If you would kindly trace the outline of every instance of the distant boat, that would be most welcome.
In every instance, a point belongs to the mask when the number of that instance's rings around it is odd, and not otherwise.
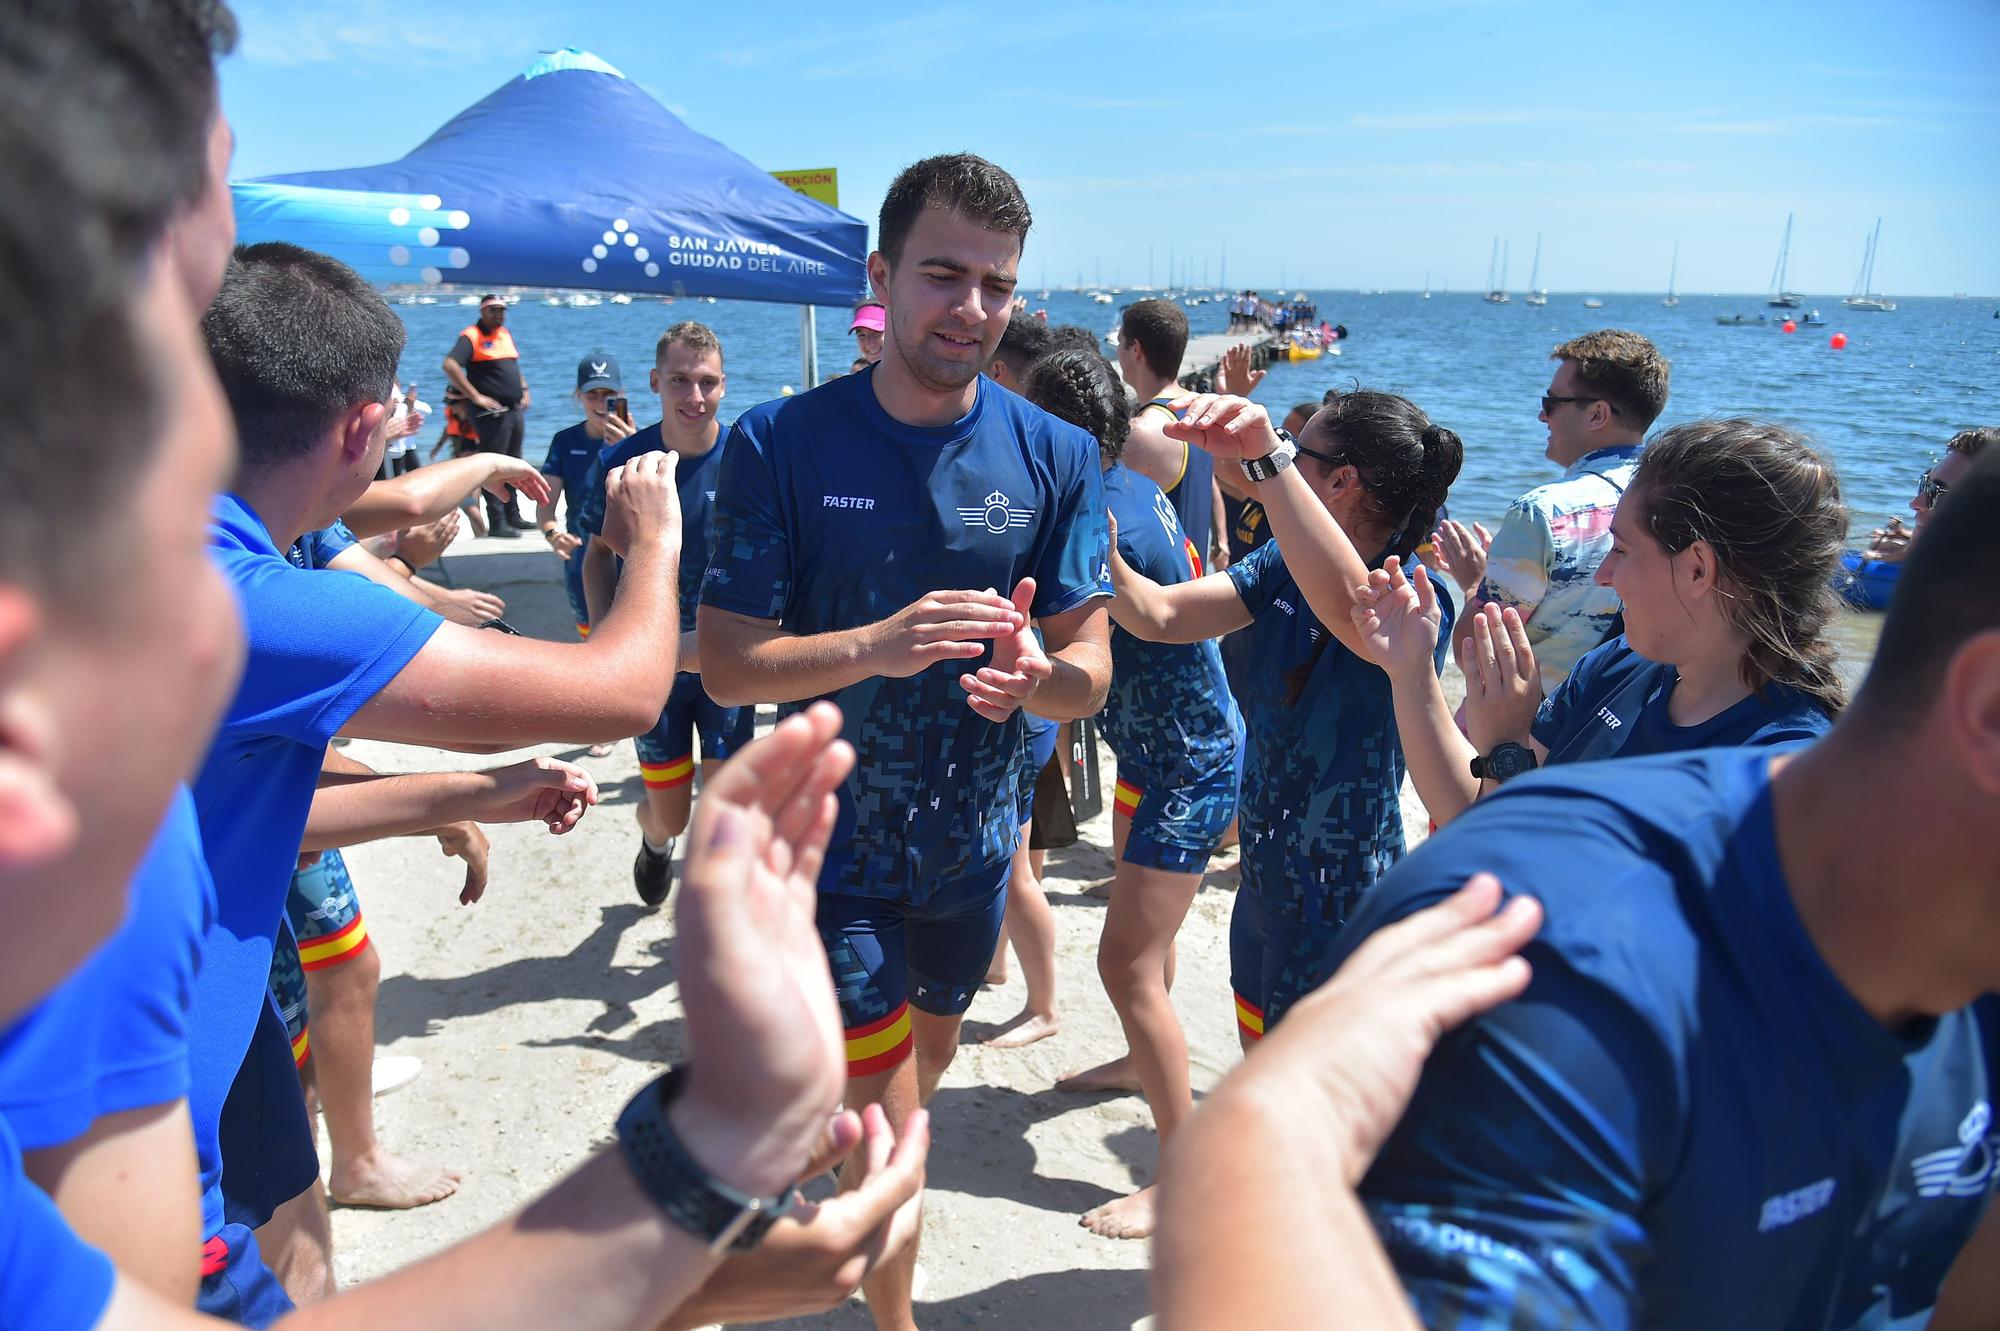
[[[1539,261],[1542,245],[1542,234],[1538,231],[1535,252],[1531,270],[1530,289],[1523,299],[1526,305],[1538,307],[1547,305],[1548,301],[1547,292],[1539,287]]]
[[[467,295],[459,298],[457,303],[462,306],[475,306],[479,304],[479,297],[476,295]]]
[[[628,305],[632,303],[632,296],[627,293],[620,292],[612,295],[609,299],[611,304],[624,305]]]
[[[1879,239],[1881,223],[1879,217],[1875,228],[1865,246],[1864,257],[1853,295],[1843,299],[1843,305],[1850,309],[1879,312],[1893,312],[1897,308],[1894,302],[1882,298],[1873,292],[1873,272]]]
[[[1502,242],[1497,236],[1494,243],[1494,253],[1489,262],[1489,275],[1488,290],[1483,299],[1488,303],[1502,305],[1510,303],[1510,298],[1505,290],[1506,278],[1506,264]],[[1498,279],[1496,283],[1496,263],[1498,271]]]
[[[1431,299],[1430,283],[1429,278],[1431,274],[1427,271],[1425,276],[1421,298],[1426,300]]]
[[[1677,273],[1678,242],[1676,241],[1670,268],[1670,276],[1668,290],[1666,295],[1661,302],[1664,307],[1675,308],[1680,305],[1680,299],[1675,290]]]
[[[1793,217],[1789,213],[1772,281],[1772,296],[1766,301],[1769,307],[1791,309],[1800,307],[1802,300],[1801,296],[1786,289],[1786,277],[1790,236],[1792,231]]]
[[[1764,325],[1769,322],[1764,315],[1747,316],[1739,313],[1725,316],[1719,315],[1715,317],[1715,321],[1718,325],[1727,326],[1751,326]]]
[[[1602,300],[1594,297],[1586,298],[1583,302],[1584,307],[1588,309],[1598,309],[1602,308],[1603,304]]]

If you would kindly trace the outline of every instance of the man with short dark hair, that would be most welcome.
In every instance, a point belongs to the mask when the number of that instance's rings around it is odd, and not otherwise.
[[[897,1123],[928,1099],[955,1051],[962,1015],[981,984],[1001,929],[1009,864],[1019,833],[1024,704],[1054,720],[1094,715],[1109,686],[1107,530],[1096,440],[993,385],[982,373],[1007,327],[1029,212],[1015,180],[992,163],[964,154],[926,159],[905,170],[887,191],[868,272],[889,313],[884,357],[872,370],[751,409],[734,426],[717,496],[717,536],[697,618],[705,683],[721,703],[777,702],[786,713],[819,696],[839,700],[858,759],[820,880],[818,923],[838,980],[848,1050],[849,1104],[881,1103]],[[878,1328],[911,1328],[914,1248],[863,1285]],[[1026,626],[1037,619],[1046,649]]]
[[[1032,318],[1010,317],[1005,331],[986,369],[986,374],[997,383],[1015,393],[1021,393],[1027,372],[1033,364],[1052,349],[1051,332],[1045,322]]]
[[[1475,539],[1448,542],[1450,572],[1469,596],[1518,609],[1541,667],[1544,691],[1552,693],[1580,657],[1612,634],[1618,615],[1617,594],[1595,582],[1595,572],[1611,545],[1610,520],[1637,464],[1645,433],[1663,411],[1669,391],[1669,364],[1650,341],[1637,333],[1607,328],[1560,343],[1550,355],[1557,365],[1538,417],[1547,427],[1546,456],[1565,471],[1561,479],[1532,489],[1511,504],[1488,548]]]
[[[1207,569],[1213,544],[1228,548],[1216,503],[1213,459],[1200,449],[1166,436],[1164,426],[1177,418],[1170,404],[1182,392],[1177,382],[1189,335],[1186,315],[1174,301],[1147,298],[1126,307],[1121,321],[1117,353],[1117,368],[1142,405],[1133,419],[1122,462],[1158,485],[1175,508],[1185,534],[1194,542],[1202,567],[1197,574]]]
[[[531,391],[520,368],[519,350],[506,323],[507,303],[500,295],[489,293],[481,296],[477,321],[462,331],[441,365],[448,382],[469,400],[477,438],[476,451],[500,453],[518,459],[523,455],[525,414],[531,405]],[[483,495],[490,535],[513,538],[534,526],[519,510],[517,495],[503,501],[490,494]]]

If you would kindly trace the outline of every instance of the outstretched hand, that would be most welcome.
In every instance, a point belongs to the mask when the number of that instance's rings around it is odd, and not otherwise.
[[[488,882],[490,842],[478,824],[470,821],[460,821],[434,829],[433,833],[439,841],[441,855],[462,859],[465,864],[464,882],[458,898],[461,905],[472,905],[482,898]]]
[[[1473,613],[1470,633],[1463,637],[1461,667],[1466,679],[1465,718],[1468,737],[1480,754],[1488,754],[1501,742],[1527,743],[1543,694],[1539,667],[1518,609],[1488,603]]]
[[[1440,570],[1453,578],[1468,599],[1474,597],[1485,576],[1493,535],[1482,524],[1474,523],[1470,528],[1457,520],[1446,519],[1431,534],[1434,558]]]
[[[524,495],[538,503],[552,502],[553,494],[546,478],[536,466],[523,460],[504,455],[491,455],[492,469],[482,488],[488,495],[503,501],[511,501],[516,493]]]
[[[1025,616],[1010,599],[990,590],[945,590],[932,592],[870,628],[870,657],[875,674],[892,678],[910,677],[941,661],[975,658],[986,651],[985,640],[1003,640],[1025,626]]]
[[[1325,985],[1299,1002],[1247,1058],[1243,1072],[1261,1077],[1273,1073],[1294,1084],[1293,1097],[1317,1105],[1351,1186],[1358,1184],[1410,1101],[1425,1061],[1443,1033],[1522,992],[1530,979],[1530,965],[1516,954],[1539,931],[1543,911],[1534,897],[1516,896],[1502,907],[1500,884],[1493,876],[1479,873],[1448,899],[1375,933],[1356,950]]]
[[[1427,570],[1419,563],[1407,577],[1399,558],[1391,556],[1382,569],[1372,571],[1367,589],[1357,589],[1351,616],[1358,632],[1360,655],[1394,678],[1413,673],[1428,673],[1435,668],[1435,651],[1442,630],[1443,614]]]
[[[1020,628],[995,640],[991,664],[959,677],[973,711],[993,722],[1004,722],[1011,713],[1022,706],[1038,685],[1052,676],[1053,666],[1028,621],[1037,582],[1031,577],[1025,577],[1015,587],[1010,602],[1020,618]]]
[[[823,701],[786,720],[724,764],[705,788],[692,825],[678,903],[675,961],[690,1053],[688,1086],[671,1111],[677,1133],[698,1161],[722,1179],[751,1194],[767,1195],[800,1178],[846,1088],[845,1045],[828,963],[815,922],[817,880],[837,813],[836,791],[853,767],[855,751],[840,737],[840,709]]]
[[[482,772],[489,784],[475,796],[468,817],[480,823],[543,822],[553,834],[560,835],[571,831],[589,808],[597,803],[600,797],[594,778],[584,769],[555,758],[541,756]]]
[[[1169,404],[1180,418],[1162,427],[1168,437],[1198,446],[1220,459],[1253,459],[1265,457],[1278,447],[1277,435],[1265,407],[1241,397],[1216,394],[1183,394]]]
[[[1267,371],[1252,368],[1253,351],[1247,343],[1238,343],[1225,352],[1220,363],[1215,381],[1217,391],[1228,395],[1246,397],[1265,379]]]

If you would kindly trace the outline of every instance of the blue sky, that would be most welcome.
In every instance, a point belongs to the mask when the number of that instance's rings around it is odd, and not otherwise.
[[[1567,0],[1359,0],[1234,8],[1190,4],[957,6],[701,5],[503,0],[445,9],[377,1],[238,0],[242,42],[223,67],[223,100],[237,132],[236,177],[392,160],[550,49],[574,44],[611,61],[687,121],[767,169],[838,166],[844,209],[871,222],[884,187],[903,164],[932,152],[972,149],[1018,175],[1037,218],[1022,267],[1030,285],[1147,281],[1168,282],[1170,254],[1186,276],[1232,285],[1397,288],[1482,288],[1494,236],[1510,241],[1512,288],[1525,288],[1537,230],[1545,234],[1541,284],[1557,291],[1661,290],[1677,240],[1683,291],[1764,291],[1788,211],[1796,214],[1789,285],[1810,294],[1846,294],[1877,215],[1884,219],[1876,286],[1892,294],[2000,293],[2000,4],[1993,0],[1662,4]]]

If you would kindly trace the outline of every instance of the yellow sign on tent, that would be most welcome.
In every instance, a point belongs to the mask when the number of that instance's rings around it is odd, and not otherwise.
[[[772,176],[791,189],[835,208],[839,207],[838,194],[837,168],[823,168],[772,172]]]

